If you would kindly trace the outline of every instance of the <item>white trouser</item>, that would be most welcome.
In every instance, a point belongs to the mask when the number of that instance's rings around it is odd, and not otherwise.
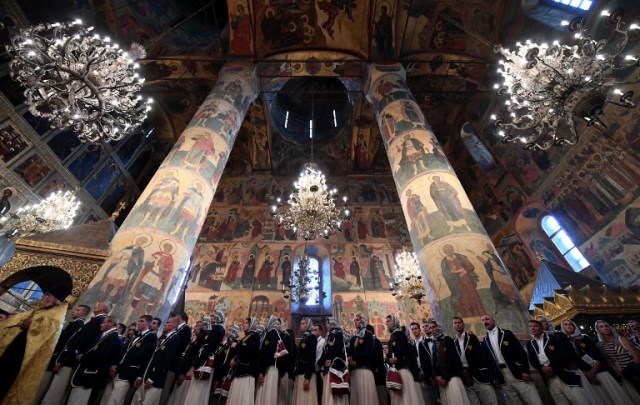
[[[132,400],[131,405],[158,405],[160,401],[162,393],[162,389],[160,388],[153,387],[146,389],[143,384],[141,384],[136,390]]]
[[[509,402],[513,404],[517,404],[521,401],[529,405],[542,405],[542,402],[533,382],[527,382],[516,379],[507,367],[501,369],[505,379],[505,384],[502,388]]]
[[[120,380],[116,377],[108,383],[103,396],[100,405],[122,405],[126,398],[130,385],[127,380]]]
[[[66,405],[87,405],[89,401],[92,392],[92,388],[78,387],[72,387],[70,395]]]
[[[474,379],[474,386],[465,386],[465,390],[470,401],[471,405],[497,405],[498,403],[496,393],[493,387],[490,383],[481,383]]]
[[[556,405],[588,405],[592,403],[587,397],[584,390],[579,386],[570,386],[566,384],[556,376],[549,378],[549,391]]]

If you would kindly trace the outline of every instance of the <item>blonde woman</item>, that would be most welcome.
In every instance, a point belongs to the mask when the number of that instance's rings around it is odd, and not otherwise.
[[[616,373],[624,377],[623,380],[624,387],[634,403],[640,403],[640,376],[638,373],[640,362],[640,354],[635,348],[632,343],[625,338],[619,335],[606,321],[599,320],[594,324],[599,341],[598,346],[603,350],[606,357]]]

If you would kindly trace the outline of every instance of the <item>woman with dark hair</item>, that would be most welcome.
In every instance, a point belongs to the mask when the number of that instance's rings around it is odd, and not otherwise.
[[[315,371],[317,337],[312,333],[313,327],[313,323],[310,318],[303,318],[300,323],[300,331],[303,332],[303,336],[298,347],[298,352],[296,362],[294,388],[292,404],[301,405],[317,405],[317,393]]]
[[[243,324],[245,335],[243,339],[238,342],[233,343],[231,347],[236,349],[236,357],[230,362],[230,366],[233,370],[234,376],[229,392],[228,405],[255,405],[255,382],[258,371],[258,360],[260,345],[260,338],[256,330],[259,322],[253,318],[246,318]]]
[[[620,376],[615,373],[594,341],[586,335],[582,334],[573,320],[566,319],[562,321],[561,328],[562,332],[568,337],[577,356],[581,360],[578,365],[581,370],[581,380],[582,386],[590,397],[600,403],[607,403],[616,404],[631,403],[631,400],[620,384],[622,380]],[[617,376],[619,380],[614,379],[613,373]]]
[[[625,388],[634,403],[640,403],[640,376],[638,371],[640,368],[640,354],[629,340],[619,335],[606,321],[599,320],[594,324],[599,341],[598,346],[603,350],[606,357],[615,371],[624,377],[623,382]]]
[[[267,321],[265,337],[260,348],[258,384],[256,395],[256,405],[269,405],[277,403],[278,391],[278,370],[276,367],[276,355],[279,343],[281,341],[279,329],[280,329],[280,320],[272,314]]]
[[[329,369],[332,367],[339,371],[343,371],[348,367],[346,353],[346,340],[344,336],[343,331],[339,323],[334,318],[330,317],[326,320],[327,336],[320,362],[323,366],[323,370],[324,380],[322,396],[322,405],[349,405],[349,397],[347,394],[339,395],[334,395],[331,390],[330,383],[330,379],[328,375]]]

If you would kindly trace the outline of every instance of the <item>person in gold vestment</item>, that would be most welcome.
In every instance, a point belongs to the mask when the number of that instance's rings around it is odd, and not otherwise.
[[[8,368],[6,375],[0,382],[0,405],[29,404],[33,403],[38,390],[38,386],[47,366],[47,359],[51,357],[62,328],[67,309],[68,303],[61,303],[69,293],[68,289],[60,288],[52,288],[42,297],[42,306],[38,309],[31,310],[11,317],[0,325],[0,364]]]

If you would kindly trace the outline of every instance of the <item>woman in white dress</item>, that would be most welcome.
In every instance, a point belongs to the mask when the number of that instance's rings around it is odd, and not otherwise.
[[[386,325],[390,333],[386,358],[387,363],[398,371],[402,379],[403,384],[402,390],[398,391],[390,390],[391,405],[411,405],[425,403],[421,393],[417,388],[411,368],[411,354],[408,338],[401,330],[399,320],[393,315],[388,315],[386,319]]]

